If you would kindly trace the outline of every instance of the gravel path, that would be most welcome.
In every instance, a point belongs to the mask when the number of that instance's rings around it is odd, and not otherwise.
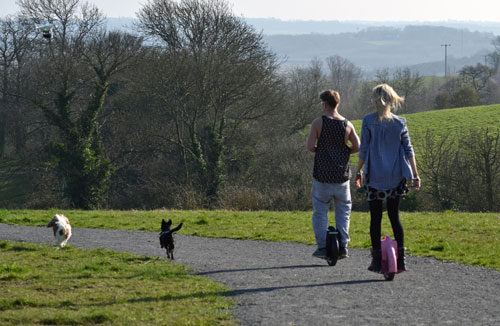
[[[409,256],[408,261],[410,271],[397,275],[393,282],[383,281],[383,276],[366,271],[370,260],[368,251],[351,249],[349,259],[339,261],[336,267],[329,267],[324,261],[311,257],[314,247],[300,244],[201,238],[176,235],[175,262],[192,266],[195,274],[210,278],[233,289],[237,304],[233,310],[242,325],[450,325],[500,325],[500,271],[456,264],[428,258]],[[164,250],[159,247],[158,232],[103,230],[76,228],[69,242],[72,246],[86,249],[103,248],[139,254],[166,257]],[[51,229],[0,224],[0,239],[41,243],[54,243]]]

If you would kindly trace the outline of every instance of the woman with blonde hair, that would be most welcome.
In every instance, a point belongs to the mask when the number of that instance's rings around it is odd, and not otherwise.
[[[387,211],[398,247],[398,270],[402,271],[406,270],[405,261],[404,232],[399,216],[399,210],[400,198],[408,192],[407,179],[412,179],[412,186],[418,189],[420,188],[420,179],[418,175],[414,152],[410,140],[405,118],[398,116],[391,112],[396,110],[404,99],[395,92],[392,87],[386,84],[380,84],[373,88],[372,99],[376,112],[367,115],[363,118],[361,136],[361,144],[358,164],[356,172],[356,183],[358,187],[364,186],[367,192],[367,199],[369,203],[371,220],[370,225],[370,234],[372,246],[372,261],[368,269],[377,272],[381,270],[381,223],[383,211],[383,201],[386,201]],[[363,174],[361,171],[364,165]]]

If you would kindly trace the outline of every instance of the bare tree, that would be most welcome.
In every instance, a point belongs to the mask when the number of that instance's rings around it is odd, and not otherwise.
[[[500,129],[493,132],[487,128],[480,131],[472,132],[463,139],[462,143],[462,147],[468,158],[467,162],[469,165],[471,173],[468,179],[476,184],[480,185],[471,197],[476,198],[476,209],[481,210],[496,211],[500,208],[499,201],[498,187],[500,184]]]
[[[470,211],[498,211],[500,196],[498,191],[500,183],[500,129],[492,133],[488,128],[480,130],[474,130],[452,137],[448,135],[438,137],[428,129],[419,147],[419,169],[424,180],[424,192],[430,195],[430,200],[436,203],[439,209],[456,209]]]
[[[349,117],[353,117],[353,113],[357,111],[357,101],[359,93],[359,85],[361,80],[362,72],[360,68],[356,67],[353,63],[346,59],[336,55],[327,58],[326,60],[329,71],[329,80],[332,84],[331,88],[335,89],[340,93],[341,99],[341,108]]]
[[[454,149],[454,140],[447,135],[441,137],[437,137],[432,130],[427,130],[420,144],[419,161],[419,169],[422,175],[424,187],[422,191],[429,193],[438,204],[440,209],[452,209],[454,205],[449,195],[450,186],[452,182],[451,178],[452,164],[452,160]]]
[[[22,115],[19,95],[22,89],[22,77],[26,70],[26,57],[30,52],[33,35],[33,29],[31,23],[23,19],[10,17],[6,17],[0,21],[0,72],[1,76],[0,89],[1,94],[0,105],[0,157],[4,156],[6,140],[7,126],[10,125],[14,138],[16,152],[19,153],[23,146],[26,138],[26,125],[22,123]]]
[[[487,89],[488,83],[493,74],[493,70],[486,66],[481,64],[477,64],[476,66],[469,66],[463,67],[459,72],[459,74],[462,78],[462,82],[466,85],[472,87],[481,99],[485,98],[484,97],[484,91]]]
[[[390,75],[389,69],[388,68],[384,68],[376,71],[376,76],[375,74],[376,80],[376,82],[379,84],[384,84],[382,83],[389,84],[391,80]]]
[[[224,156],[230,149],[226,138],[237,132],[242,125],[266,115],[276,106],[268,104],[278,82],[275,72],[277,64],[274,55],[268,51],[262,41],[262,37],[241,19],[234,16],[227,4],[221,1],[209,1],[185,0],[178,3],[170,0],[149,0],[139,13],[139,25],[144,33],[157,41],[161,49],[161,76],[152,91],[154,96],[161,101],[166,114],[172,121],[173,133],[157,135],[179,147],[183,154],[186,175],[191,174],[190,181],[199,185],[208,198],[215,198],[226,174]]]
[[[394,72],[393,77],[392,83],[399,95],[404,97],[405,99],[402,106],[402,113],[409,113],[415,111],[416,107],[420,101],[418,98],[415,102],[413,97],[418,94],[421,89],[423,85],[423,77],[418,74],[420,73],[412,73],[410,69],[407,67],[403,69],[398,69]]]
[[[321,113],[319,105],[319,94],[322,89],[326,87],[326,79],[322,71],[322,61],[315,59],[306,67],[296,67],[285,75],[286,105],[289,109],[284,116],[290,128],[290,134],[294,134],[298,131],[303,130],[317,115]]]
[[[489,65],[495,74],[498,73],[500,65],[500,51],[497,50],[497,51],[490,53],[487,58],[488,58]]]

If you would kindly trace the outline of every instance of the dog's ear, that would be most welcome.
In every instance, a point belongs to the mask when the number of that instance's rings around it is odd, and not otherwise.
[[[55,215],[47,225],[47,227],[52,227],[56,225],[54,224],[58,221],[56,216]]]
[[[163,231],[164,231],[168,229],[168,227],[167,222],[163,219],[162,218],[161,229]]]
[[[177,231],[180,230],[183,224],[182,221],[177,227],[171,230],[172,233]]]

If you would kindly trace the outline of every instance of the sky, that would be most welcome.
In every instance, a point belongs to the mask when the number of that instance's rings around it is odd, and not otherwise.
[[[228,0],[235,14],[247,18],[274,18],[282,20],[303,20],[378,21],[411,21],[415,22],[436,21],[477,21],[500,22],[500,1],[496,0],[386,0],[379,1],[369,0],[234,0]],[[135,14],[147,0],[86,0],[96,5],[109,17],[135,17]],[[0,17],[13,14],[19,11],[15,0],[0,0]]]

